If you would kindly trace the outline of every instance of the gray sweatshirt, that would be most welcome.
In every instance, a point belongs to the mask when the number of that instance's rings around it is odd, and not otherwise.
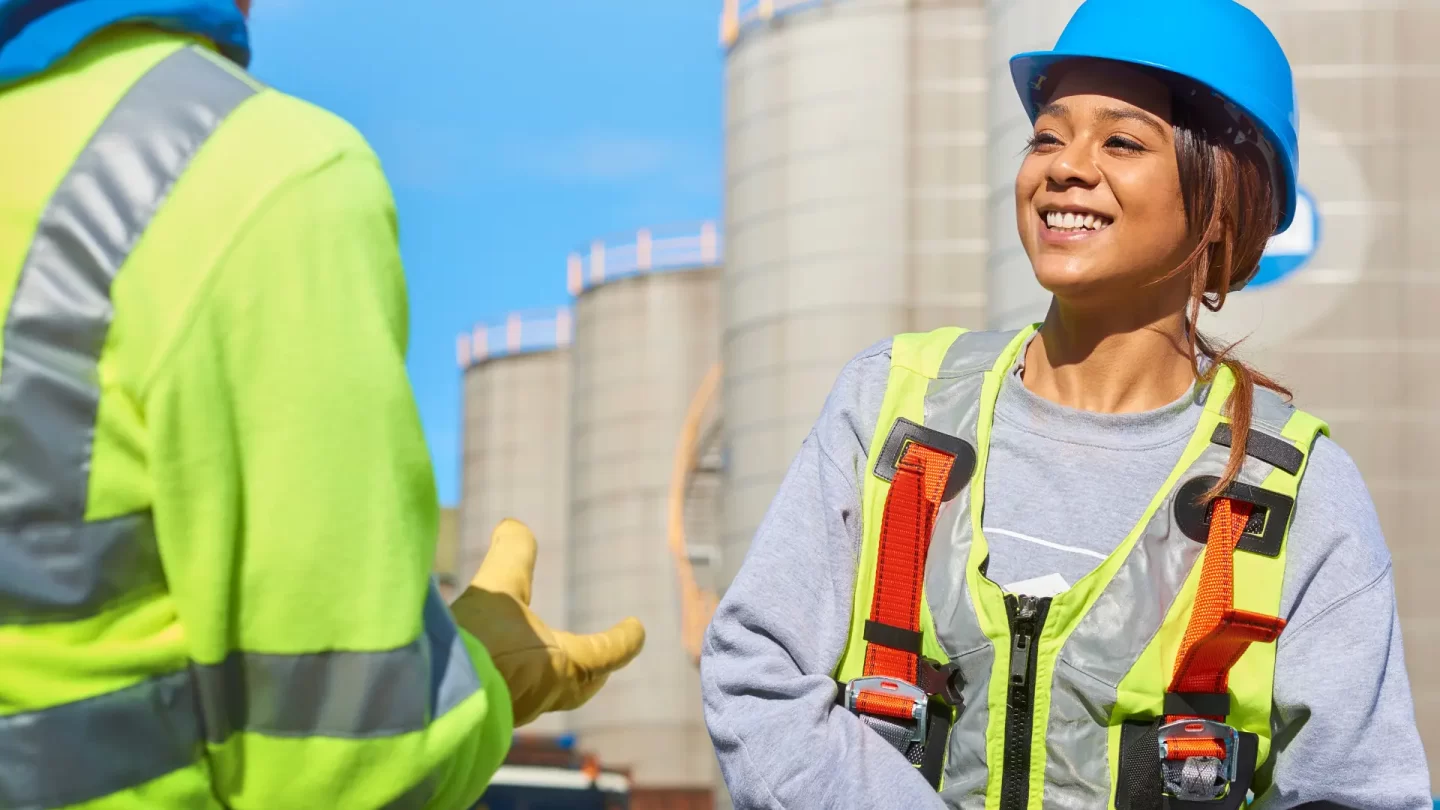
[[[860,495],[869,447],[883,397],[891,356],[887,340],[861,353],[843,370],[812,432],[798,453],[706,635],[700,669],[705,715],[736,808],[941,808],[945,805],[898,751],[849,712],[834,705],[836,686],[830,676],[845,645],[861,538]],[[1289,622],[1278,643],[1275,679],[1273,786],[1255,801],[1256,810],[1281,810],[1319,801],[1359,810],[1431,810],[1430,779],[1415,719],[1397,619],[1390,557],[1366,486],[1350,457],[1324,437],[1317,441],[1298,493],[1289,542],[1281,615]],[[997,401],[982,523],[992,551],[987,576],[1014,592],[1048,595],[1080,579],[1119,545],[1179,459],[1203,411],[1192,393],[1160,410],[1133,414],[1098,414],[1065,408],[1034,395],[1011,373]]]

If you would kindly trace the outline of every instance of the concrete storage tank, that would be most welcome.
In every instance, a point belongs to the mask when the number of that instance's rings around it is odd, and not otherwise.
[[[1436,205],[1440,179],[1429,136],[1440,128],[1433,87],[1440,74],[1440,59],[1432,43],[1440,36],[1440,6],[1432,0],[1257,0],[1248,3],[1272,28],[1292,60],[1301,109],[1301,205],[1290,231],[1273,239],[1256,282],[1229,301],[1222,316],[1202,316],[1201,327],[1230,340],[1247,337],[1241,354],[1292,387],[1300,404],[1330,422],[1334,436],[1356,460],[1373,495],[1391,549],[1411,682],[1434,777],[1440,778],[1440,599],[1432,580],[1440,562],[1434,527],[1440,526],[1440,466],[1440,344],[1431,331],[1440,310],[1440,277],[1422,220]],[[1043,316],[1046,295],[1034,284],[1015,233],[1011,187],[1018,153],[1029,127],[1009,79],[1007,57],[1022,50],[1050,47],[1077,3],[1066,0],[992,1],[992,210],[991,321],[1007,327]]]
[[[571,256],[569,281],[576,296],[573,359],[571,522],[571,628],[579,633],[601,630],[627,615],[636,615],[647,626],[647,646],[635,663],[610,677],[602,698],[572,713],[572,726],[584,746],[619,766],[633,768],[636,807],[649,790],[684,791],[705,798],[717,780],[714,758],[700,708],[698,675],[683,647],[681,609],[674,562],[668,545],[669,503],[675,455],[696,390],[718,359],[718,240],[716,227],[709,223],[594,243],[586,256]]]
[[[722,585],[737,571],[759,521],[843,364],[863,347],[893,334],[951,324],[984,327],[985,188],[985,12],[982,0],[772,0],[729,3],[722,18],[722,41],[729,45],[726,69],[726,257],[724,279],[724,405],[728,461],[721,556]]]
[[[464,370],[462,470],[458,561],[455,570],[456,586],[463,589],[480,565],[495,525],[509,516],[526,522],[536,534],[538,549],[531,605],[538,615],[556,627],[564,627],[568,619],[568,523],[569,507],[568,492],[570,400],[570,350],[571,316],[568,309],[536,313],[513,313],[499,326],[480,325],[458,339],[459,361]],[[540,734],[560,732],[567,726],[565,714],[544,715],[525,730]]]

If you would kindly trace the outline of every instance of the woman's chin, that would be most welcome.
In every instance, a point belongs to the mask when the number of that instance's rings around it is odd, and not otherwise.
[[[1070,257],[1040,257],[1033,265],[1035,277],[1040,286],[1060,299],[1087,298],[1096,292],[1115,285],[1119,275],[1097,267],[1093,263]]]

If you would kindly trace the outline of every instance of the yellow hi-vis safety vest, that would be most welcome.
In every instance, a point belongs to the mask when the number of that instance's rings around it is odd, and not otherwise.
[[[1222,409],[1235,380],[1223,367],[1205,392],[1204,413],[1183,455],[1135,527],[1101,565],[1057,597],[1041,599],[1007,594],[985,575],[989,552],[981,527],[986,466],[995,405],[1004,377],[1036,328],[1014,332],[967,332],[955,328],[898,336],[863,489],[863,536],[848,643],[834,676],[845,685],[865,677],[867,650],[906,645],[907,630],[878,625],[872,612],[883,522],[897,451],[909,443],[952,445],[961,480],[934,514],[914,650],[953,677],[954,709],[930,701],[927,735],[890,737],[920,767],[925,739],[944,743],[943,755],[929,752],[941,797],[952,807],[992,810],[1223,808],[1243,805],[1247,788],[1262,792],[1270,746],[1274,644],[1254,642],[1229,669],[1229,696],[1166,695],[1196,602],[1208,517],[1195,499],[1217,482],[1227,462],[1230,433]],[[1273,618],[1279,612],[1288,528],[1298,485],[1312,444],[1328,427],[1265,390],[1256,390],[1248,458],[1228,496],[1258,507],[1233,552],[1233,608]],[[1175,714],[1224,716],[1224,724],[1204,725],[1203,733],[1234,733],[1226,747],[1234,762],[1197,761],[1206,784],[1181,786],[1193,773],[1162,769],[1157,738],[1160,725]],[[1219,773],[1235,776],[1202,799],[1184,791],[1205,789]],[[1185,698],[1207,701],[1197,708],[1184,705]],[[870,722],[885,734],[892,722]],[[949,726],[948,740],[934,729]]]
[[[511,741],[510,696],[483,647],[457,627],[429,576],[438,506],[422,433],[404,372],[405,307],[391,196],[377,162],[359,134],[335,117],[259,84],[199,39],[134,25],[95,34],[47,72],[1,90],[0,312],[5,313],[0,363],[0,809],[169,810],[469,806],[498,767]]]

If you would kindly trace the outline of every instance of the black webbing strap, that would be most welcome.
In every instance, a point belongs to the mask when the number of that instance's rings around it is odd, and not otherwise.
[[[1163,786],[1159,755],[1158,731],[1162,721],[1158,719],[1151,722],[1126,722],[1122,727],[1115,804],[1116,810],[1163,810]]]
[[[1167,716],[1176,717],[1204,717],[1225,718],[1231,713],[1231,702],[1229,693],[1189,693],[1167,692],[1164,699],[1164,711]]]
[[[867,620],[864,627],[863,636],[866,641],[919,656],[922,652],[923,637],[920,632],[899,627],[872,620]]]
[[[1246,454],[1280,469],[1291,475],[1298,474],[1304,461],[1304,453],[1283,439],[1252,429],[1247,433]],[[1212,442],[1229,448],[1233,441],[1233,432],[1230,424],[1222,423],[1217,426],[1212,436]]]
[[[942,778],[949,733],[956,710],[937,698],[932,698],[929,703],[929,725],[923,755],[918,767],[921,773],[934,790],[939,790]]]
[[[1115,810],[1238,810],[1245,805],[1248,793],[1253,783],[1258,757],[1258,736],[1252,733],[1240,732],[1236,778],[1225,797],[1215,801],[1182,801],[1165,796],[1159,749],[1159,730],[1162,719],[1151,721],[1126,722],[1122,727],[1119,757],[1118,779],[1115,795]]]

